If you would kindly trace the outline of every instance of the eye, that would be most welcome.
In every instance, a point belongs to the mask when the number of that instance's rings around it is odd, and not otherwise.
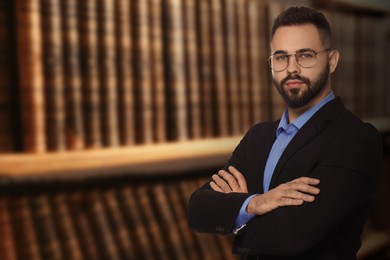
[[[284,61],[288,59],[288,55],[286,54],[275,54],[274,56],[274,60],[279,61]]]
[[[301,59],[311,59],[315,57],[315,53],[310,51],[306,51],[306,52],[297,53],[298,58]]]

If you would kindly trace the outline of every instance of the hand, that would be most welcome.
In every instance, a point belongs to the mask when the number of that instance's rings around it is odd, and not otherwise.
[[[315,199],[315,195],[319,194],[320,190],[316,187],[312,186],[320,184],[320,180],[312,178],[305,177],[301,177],[294,180],[290,182],[282,184],[275,188],[263,194],[259,194],[252,198],[248,205],[247,209],[247,213],[250,214],[263,215],[279,207],[284,206],[294,206],[301,205],[305,202],[313,202]]]
[[[230,173],[226,171],[222,170],[219,171],[218,174],[214,174],[212,177],[213,181],[209,182],[212,189],[219,192],[228,193],[235,192],[248,193],[246,181],[244,177],[237,169],[232,166],[227,167],[229,168]]]

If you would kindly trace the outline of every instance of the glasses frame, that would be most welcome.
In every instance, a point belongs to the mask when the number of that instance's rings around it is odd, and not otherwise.
[[[295,59],[298,65],[303,68],[309,68],[313,67],[316,63],[316,62],[312,65],[310,66],[303,66],[299,63],[298,59],[297,54],[307,51],[312,51],[315,55],[315,61],[318,61],[317,60],[317,55],[323,52],[332,50],[332,48],[326,48],[326,49],[319,51],[318,52],[314,50],[310,49],[301,50],[294,53],[288,54],[284,54],[288,57],[287,61],[286,66],[284,69],[280,70],[276,70],[271,66],[272,60],[271,60],[274,55],[278,54],[280,53],[273,53],[267,60],[268,63],[271,69],[276,72],[280,72],[285,70],[288,68],[290,59],[290,56],[294,55],[295,57]]]

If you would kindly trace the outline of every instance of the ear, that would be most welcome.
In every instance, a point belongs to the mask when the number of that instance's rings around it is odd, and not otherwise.
[[[330,55],[329,59],[329,63],[330,73],[333,73],[336,69],[339,59],[340,55],[338,50],[332,50],[329,55]]]

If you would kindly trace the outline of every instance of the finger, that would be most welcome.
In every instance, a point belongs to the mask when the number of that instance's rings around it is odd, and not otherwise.
[[[220,170],[218,173],[219,176],[225,180],[233,191],[239,191],[240,188],[238,183],[234,176],[231,174],[223,170]]]
[[[289,190],[296,190],[298,191],[307,193],[316,195],[320,193],[320,189],[316,187],[309,185],[305,183],[299,182],[290,182],[283,186],[282,189]]]
[[[210,183],[210,187],[215,191],[219,192],[223,192],[223,191],[215,182],[211,181]]]
[[[218,175],[216,174],[215,173],[212,177],[213,181],[226,193],[227,192],[231,192],[231,188],[230,187],[225,180]]]
[[[298,178],[292,181],[293,182],[300,182],[305,183],[311,185],[318,185],[320,182],[320,180],[315,178],[305,177],[302,177]]]
[[[296,206],[301,205],[305,202],[303,200],[287,198],[280,198],[277,202],[278,206]]]
[[[294,190],[281,190],[282,195],[280,196],[283,198],[297,200],[301,200],[307,202],[313,202],[315,199],[315,197],[311,195]]]
[[[237,181],[239,186],[240,186],[241,190],[247,192],[247,184],[245,179],[243,175],[234,167],[233,166],[229,166],[229,170],[233,175]]]

